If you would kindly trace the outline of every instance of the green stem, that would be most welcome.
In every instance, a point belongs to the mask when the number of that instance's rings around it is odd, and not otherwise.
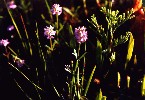
[[[32,51],[31,42],[30,44],[28,33],[25,25],[24,20],[21,14],[20,15],[24,29],[26,37],[27,41],[28,39],[29,50],[31,57],[32,55]]]
[[[84,75],[86,64],[86,59],[84,55],[84,64],[82,65],[84,65],[82,69],[83,70],[82,73],[82,89],[83,91],[83,87],[84,83],[83,85],[84,81]],[[86,41],[85,43],[85,49],[84,47],[86,53]]]
[[[38,26],[36,22],[36,35],[38,43],[38,47],[40,55],[40,58],[41,56],[44,64],[44,71],[46,72],[47,71],[47,67],[46,60],[44,56],[44,54],[40,43],[38,31]]]
[[[50,7],[47,1],[48,0],[45,0],[46,6],[48,10],[48,12],[50,16],[51,21],[53,21],[53,17],[51,11],[50,12]]]
[[[77,89],[77,94],[78,100],[80,100],[80,86],[79,79],[80,81],[79,76],[79,68],[78,66],[77,73],[77,85],[76,83],[77,87],[76,85]]]
[[[53,50],[52,41],[51,37],[50,39],[50,44],[51,50]]]
[[[58,18],[58,14],[56,14],[56,31],[57,41],[58,39],[58,24],[59,26]]]
[[[18,71],[23,77],[24,75],[24,79],[25,78],[33,85],[37,88],[43,91],[44,91],[44,90],[33,82],[22,72],[16,67],[12,64],[9,62],[8,63],[8,64]]]
[[[10,11],[7,6],[6,1],[4,0],[6,7],[12,21],[12,22],[14,25],[19,37],[22,43],[23,48],[25,49],[25,45],[22,39],[22,37],[16,23]]]
[[[16,80],[14,78],[14,80],[16,84],[19,88],[25,95],[29,100],[34,100],[32,98],[28,96],[29,95],[25,93],[25,92]]]

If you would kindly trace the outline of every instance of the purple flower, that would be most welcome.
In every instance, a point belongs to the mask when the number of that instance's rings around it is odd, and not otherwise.
[[[14,1],[10,1],[6,3],[8,4],[7,5],[9,9],[15,9],[17,6]]]
[[[45,29],[44,27],[44,35],[47,36],[47,39],[55,38],[52,36],[56,34],[56,31],[52,30],[55,28],[50,25],[49,28],[47,25]]]
[[[9,25],[7,28],[7,31],[11,31],[14,30],[14,26],[13,25]]]
[[[14,63],[16,63],[18,67],[22,67],[25,63],[25,60],[23,60],[19,58],[16,56],[15,55],[13,61],[14,59]]]
[[[87,34],[86,28],[83,26],[81,27],[75,28],[75,34],[74,32],[75,36],[76,39],[79,44],[83,43],[88,39]]]
[[[62,6],[61,8],[59,4],[54,4],[52,7],[51,11],[54,16],[56,14],[59,15],[62,13]]]
[[[22,67],[25,63],[25,60],[18,59],[20,60],[16,60],[16,62],[18,66],[18,67]]]
[[[0,45],[6,46],[5,47],[9,44],[8,39],[4,40],[3,38],[1,41],[0,39]]]

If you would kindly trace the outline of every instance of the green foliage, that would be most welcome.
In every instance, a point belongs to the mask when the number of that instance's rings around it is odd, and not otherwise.
[[[99,40],[97,40],[96,53],[97,65],[101,66],[103,64],[102,51],[102,46]]]
[[[31,1],[26,2],[25,0],[20,0],[20,7],[24,12],[24,13],[28,14],[27,13],[32,10],[32,8]]]
[[[95,100],[106,100],[107,98],[107,97],[102,95],[102,93],[101,88],[99,92],[97,95]]]
[[[131,33],[132,32],[126,32],[126,35],[120,35],[120,37],[118,38],[114,38],[114,35],[117,28],[119,27],[128,20],[134,17],[135,16],[131,14],[133,14],[133,10],[126,12],[128,13],[119,14],[119,11],[118,10],[114,11],[110,9],[105,8],[107,7],[102,7],[100,11],[104,13],[108,26],[107,29],[103,28],[103,26],[98,24],[98,22],[94,14],[92,15],[90,20],[87,21],[93,26],[92,30],[93,28],[101,38],[99,41],[100,41],[100,45],[102,45],[102,53],[110,54],[111,52],[111,55],[109,59],[111,64],[114,60],[115,62],[115,56],[114,47],[115,47],[126,42],[126,40],[127,42],[129,37]],[[131,55],[132,52],[131,52],[126,56]],[[101,53],[99,53],[99,54],[101,58]],[[130,50],[131,48],[129,47],[128,49]]]
[[[130,37],[128,47],[128,51],[126,59],[125,68],[127,67],[127,64],[130,60],[132,56],[134,45],[134,39],[132,34],[130,34]]]
[[[134,38],[131,32],[126,32],[126,36],[121,34],[119,37],[114,37],[116,30],[123,24],[128,20],[134,17],[132,10],[122,14],[118,10],[114,11],[110,9],[112,8],[103,7],[99,10],[104,14],[107,24],[106,28],[99,24],[95,14],[92,15],[90,19],[91,20],[87,19],[91,25],[89,27],[97,34],[95,38],[96,40],[96,48],[95,46],[96,60],[95,65],[90,73],[85,73],[86,61],[90,60],[86,58],[87,53],[87,49],[88,43],[81,44],[77,43],[74,35],[75,35],[73,30],[75,27],[66,21],[62,20],[58,15],[53,16],[51,12],[50,5],[47,0],[45,0],[46,7],[48,12],[49,19],[42,12],[41,17],[43,21],[46,25],[52,25],[56,31],[57,36],[52,39],[42,41],[44,39],[40,37],[43,30],[39,30],[39,21],[34,21],[35,25],[33,26],[34,30],[30,33],[34,33],[33,38],[35,38],[36,42],[31,41],[25,25],[22,14],[20,18],[23,24],[24,34],[22,33],[16,20],[14,14],[13,16],[12,10],[7,8],[8,13],[15,28],[19,39],[21,43],[19,44],[22,47],[15,51],[11,47],[6,48],[6,53],[11,54],[7,56],[8,61],[10,57],[15,58],[21,56],[25,53],[28,54],[29,57],[26,56],[25,60],[33,64],[28,65],[25,62],[25,66],[31,69],[36,73],[36,79],[30,79],[28,73],[26,76],[22,69],[16,67],[11,60],[7,63],[18,72],[30,83],[35,87],[34,91],[37,91],[37,95],[39,96],[39,99],[41,99],[43,95],[39,94],[42,92],[47,92],[42,84],[46,85],[46,78],[48,80],[56,94],[59,98],[63,98],[63,92],[65,91],[68,100],[87,100],[87,95],[97,67],[101,67],[106,64],[105,57],[110,63],[108,66],[112,65],[115,60],[116,62],[116,57],[117,53],[114,48],[121,44],[125,43],[129,40],[125,66],[126,67],[132,56],[133,51],[134,47]],[[61,57],[61,53],[66,51],[59,50],[63,48],[69,48],[72,50],[74,50],[72,54],[75,58],[70,60],[70,65],[63,65],[67,67],[63,69],[70,73],[63,77],[67,78],[67,82],[65,82],[67,86],[67,90],[65,87],[55,86],[57,82],[61,80],[55,80],[56,78],[53,78],[54,72],[52,75],[50,69],[47,68],[52,67],[59,67],[59,65],[55,66],[55,62],[54,56]],[[76,19],[76,21],[80,22],[78,10],[82,7],[78,6],[76,7],[72,7],[72,9],[66,8],[68,7],[63,7],[64,13],[64,17],[66,13],[68,18],[73,19]],[[21,8],[26,15],[29,11],[32,10],[31,1],[27,2],[24,0],[20,0],[20,10]],[[97,95],[96,100],[106,100],[107,97],[102,94],[101,88]],[[145,76],[143,79],[142,91],[142,95],[145,95]],[[16,79],[15,82],[22,92],[24,92],[23,86],[22,88],[19,83]],[[25,94],[29,100],[33,99],[26,93]],[[118,76],[118,85],[120,85],[120,76]],[[38,56],[39,62],[35,61],[36,57]],[[60,77],[58,73],[56,71],[56,77]],[[84,9],[86,2],[84,0]],[[0,16],[0,19],[3,19],[3,16]],[[85,75],[89,76],[88,80]],[[87,15],[86,8],[84,10]],[[76,22],[73,20],[73,24]],[[20,49],[23,52],[19,52]],[[56,60],[62,60],[61,58]],[[91,67],[90,65],[86,67]],[[59,91],[62,89],[64,91]],[[128,83],[130,83],[130,79]],[[69,56],[71,55],[66,55]]]

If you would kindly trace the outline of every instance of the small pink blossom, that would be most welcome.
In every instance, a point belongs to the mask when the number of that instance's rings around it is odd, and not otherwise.
[[[4,39],[6,40],[3,39],[1,40],[0,41],[0,45],[6,46],[5,47],[9,44],[8,39]]]
[[[52,30],[55,28],[50,25],[49,28],[47,25],[45,29],[44,27],[44,35],[47,36],[47,39],[55,38],[53,37],[56,33],[56,31]]]
[[[75,37],[78,43],[80,44],[86,42],[86,41],[88,38],[86,29],[83,25],[82,27],[75,28]]]
[[[56,14],[59,15],[62,13],[62,6],[61,8],[59,4],[54,4],[52,7],[51,11],[54,16]]]
[[[10,1],[6,3],[8,4],[7,5],[9,9],[15,9],[17,6],[14,1]]]
[[[7,31],[11,31],[14,30],[14,25],[10,25],[7,27]]]

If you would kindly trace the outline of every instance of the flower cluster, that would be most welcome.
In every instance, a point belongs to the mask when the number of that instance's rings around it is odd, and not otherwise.
[[[75,33],[74,31],[75,37],[76,39],[79,44],[86,42],[86,41],[88,38],[87,32],[85,27],[83,26],[81,27],[75,28]]]
[[[9,44],[8,39],[4,39],[6,40],[3,39],[1,40],[0,41],[0,45],[6,46],[5,47]]]
[[[55,14],[60,15],[62,12],[62,6],[61,8],[59,4],[54,4],[52,7],[51,11],[53,15],[57,15]]]
[[[54,26],[53,28],[50,24],[49,28],[47,25],[45,29],[44,27],[44,35],[47,36],[47,39],[55,38],[52,36],[56,34],[56,31],[54,31]]]

